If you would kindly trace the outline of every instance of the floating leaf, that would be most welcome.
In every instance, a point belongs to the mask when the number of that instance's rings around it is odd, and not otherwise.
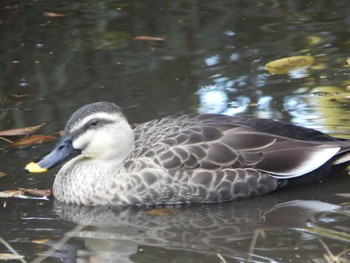
[[[16,260],[23,259],[24,257],[24,256],[8,253],[0,253],[0,260]]]
[[[23,195],[24,193],[24,191],[18,189],[16,190],[7,190],[0,192],[0,198],[5,198],[18,197]]]
[[[41,124],[36,126],[20,128],[13,129],[2,131],[0,131],[0,136],[17,136],[31,134],[33,133],[42,127],[45,123]]]
[[[29,189],[21,188],[19,188],[15,190],[7,190],[0,192],[0,198],[4,198],[21,197],[26,196],[43,197],[49,197],[51,194],[51,190],[47,189],[48,190]]]
[[[155,37],[143,35],[144,36],[137,36],[133,38],[133,40],[142,41],[148,41],[163,42],[165,41],[165,39],[160,37]]]
[[[38,197],[49,197],[51,194],[51,190],[49,189],[42,190],[38,189],[30,189],[22,188],[18,188],[18,190],[23,191],[23,193]]]
[[[173,214],[173,210],[169,208],[154,208],[156,209],[152,209],[144,212],[144,214],[152,216],[169,216]]]
[[[21,147],[33,145],[38,144],[42,144],[42,143],[54,140],[55,138],[54,136],[42,135],[33,135],[26,138],[24,138],[14,141],[11,145],[11,147]]]
[[[65,17],[71,15],[71,14],[56,13],[54,12],[45,12],[44,11],[43,16],[48,17],[56,18]]]
[[[270,62],[265,65],[266,70],[271,74],[287,74],[291,71],[295,69],[296,69],[309,66],[313,64],[315,59],[311,56],[292,56],[294,57],[289,57],[276,60]]]
[[[0,178],[6,176],[7,174],[3,172],[0,172]]]
[[[51,240],[48,238],[42,238],[40,239],[34,239],[30,241],[37,244],[43,244],[48,242]]]

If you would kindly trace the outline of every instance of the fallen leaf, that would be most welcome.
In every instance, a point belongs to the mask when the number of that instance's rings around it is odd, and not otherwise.
[[[142,41],[151,41],[160,42],[164,42],[165,40],[164,38],[158,37],[147,36],[143,35],[144,36],[137,36],[133,38],[133,40]]]
[[[21,197],[28,195],[36,197],[49,197],[51,194],[51,190],[47,189],[48,190],[29,189],[23,188],[19,188],[15,190],[7,190],[0,192],[0,198],[4,198]]]
[[[173,214],[173,210],[169,208],[154,208],[156,209],[152,209],[144,212],[144,214],[152,216],[171,216]]]
[[[43,244],[48,242],[51,240],[48,238],[42,238],[40,239],[34,239],[30,241],[37,244]]]
[[[20,196],[24,194],[24,191],[18,189],[16,190],[7,190],[0,192],[0,198],[7,198],[16,197]]]
[[[22,138],[13,142],[11,145],[11,147],[21,147],[33,145],[37,144],[41,144],[45,142],[51,141],[55,139],[57,139],[53,136],[41,135],[33,135],[26,138]]]
[[[0,172],[0,178],[6,176],[7,174],[3,172]]]
[[[45,123],[39,125],[30,127],[18,128],[2,131],[0,131],[0,136],[16,136],[25,135],[33,133],[42,127]]]
[[[291,71],[295,69],[309,66],[313,64],[315,59],[311,56],[292,56],[294,57],[289,57],[276,60],[270,62],[265,65],[266,70],[271,74],[276,74],[280,75],[283,74],[287,74]]]
[[[23,259],[24,257],[24,256],[16,254],[4,253],[0,253],[0,260],[16,260]]]
[[[49,197],[51,194],[51,190],[49,189],[39,190],[41,189],[29,189],[23,188],[19,188],[17,189],[24,192],[22,193],[33,195],[31,196],[42,197]]]
[[[51,17],[55,18],[64,17],[71,15],[71,14],[58,13],[52,12],[45,12],[44,11],[43,16],[47,17]]]

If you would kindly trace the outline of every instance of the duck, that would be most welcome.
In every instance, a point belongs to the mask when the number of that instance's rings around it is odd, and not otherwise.
[[[69,119],[64,130],[64,134],[49,153],[26,165],[25,170],[30,173],[41,173],[65,162],[56,175],[53,184],[53,195],[59,202],[88,206],[170,205],[196,203],[218,203],[237,200],[267,194],[285,186],[296,185],[319,180],[327,176],[337,174],[346,169],[350,161],[350,142],[344,139],[336,138],[316,130],[270,119],[248,118],[241,118],[217,114],[202,114],[174,115],[148,121],[132,128],[121,108],[111,102],[97,102],[83,106],[75,111]]]

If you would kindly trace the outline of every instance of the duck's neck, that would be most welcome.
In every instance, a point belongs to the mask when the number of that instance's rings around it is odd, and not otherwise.
[[[68,203],[79,203],[87,205],[105,205],[109,204],[115,193],[110,193],[106,191],[106,186],[107,186],[114,182],[119,182],[115,187],[115,191],[120,191],[119,188],[124,189],[124,184],[127,184],[127,178],[123,174],[119,174],[119,170],[123,165],[125,160],[128,156],[123,158],[111,160],[102,160],[77,157],[71,160],[64,165],[56,176],[53,188],[53,193],[56,199]]]

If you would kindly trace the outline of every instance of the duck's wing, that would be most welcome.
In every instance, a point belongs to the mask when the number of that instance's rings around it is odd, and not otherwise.
[[[339,139],[331,136],[319,131],[313,129],[295,125],[271,119],[267,119],[255,118],[247,119],[235,118],[234,120],[235,124],[243,125],[254,129],[261,132],[272,134],[298,140],[311,141],[325,141],[323,142],[339,141]]]
[[[227,168],[252,168],[268,174],[273,177],[283,179],[298,177],[309,173],[317,169],[332,159],[341,151],[342,147],[335,142],[311,142],[298,140],[260,131],[254,128],[233,121],[232,117],[217,115],[211,117],[206,115],[192,116],[168,117],[159,122],[149,123],[147,127],[141,127],[140,131],[136,131],[136,150],[138,157],[148,157],[169,170],[189,170],[201,168],[207,170],[219,170]]]

